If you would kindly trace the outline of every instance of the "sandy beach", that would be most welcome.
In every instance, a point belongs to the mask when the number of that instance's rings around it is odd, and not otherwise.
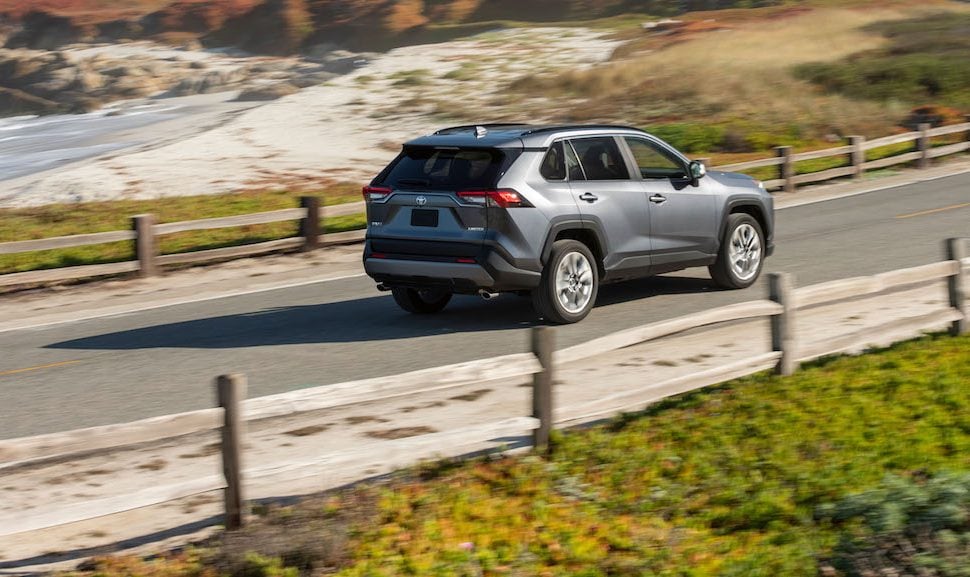
[[[539,122],[545,120],[542,101],[523,101],[510,108],[503,90],[512,79],[558,69],[589,67],[608,59],[618,42],[605,38],[602,32],[575,28],[525,28],[492,32],[457,41],[400,48],[362,61],[351,72],[268,103],[234,102],[235,92],[125,103],[170,109],[120,130],[103,130],[95,142],[85,142],[95,156],[76,160],[67,155],[56,167],[0,180],[0,207],[24,207],[50,203],[207,194],[258,188],[314,188],[327,181],[367,181],[395,154],[403,141],[459,121],[455,116],[481,118],[481,122],[505,120],[509,109],[523,111],[516,121]],[[132,48],[123,44],[98,49],[121,54]],[[122,110],[119,117],[95,112],[106,123],[126,116]],[[17,162],[20,151],[7,150],[6,162]],[[200,58],[189,51],[180,58]],[[58,150],[57,141],[48,141],[49,147]],[[97,121],[85,129],[97,131]]]

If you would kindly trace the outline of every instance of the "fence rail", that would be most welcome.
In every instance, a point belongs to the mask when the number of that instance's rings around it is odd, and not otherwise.
[[[770,275],[769,299],[739,303],[615,333],[553,353],[553,328],[533,328],[532,351],[389,376],[343,383],[244,400],[245,377],[231,375],[218,377],[220,407],[114,425],[0,441],[0,470],[53,458],[66,459],[130,445],[221,429],[224,474],[163,486],[147,488],[137,493],[76,503],[54,510],[0,519],[0,536],[26,532],[131,510],[217,490],[226,491],[226,527],[232,529],[244,522],[244,488],[273,488],[274,482],[312,477],[362,458],[372,465],[406,464],[440,454],[441,447],[464,447],[533,429],[533,446],[548,449],[548,432],[555,426],[573,425],[644,407],[660,399],[773,368],[777,373],[790,374],[800,362],[869,345],[874,335],[904,338],[916,331],[949,323],[951,335],[970,333],[965,277],[970,269],[966,239],[949,239],[945,246],[946,261],[864,277],[839,280],[795,289],[792,277],[782,272]],[[533,414],[441,432],[381,442],[299,461],[248,469],[241,467],[242,422],[283,417],[305,412],[407,396],[483,382],[532,375]],[[706,370],[608,394],[592,402],[558,408],[554,418],[552,376],[557,366],[682,332],[726,323],[761,318],[769,318],[772,350]],[[792,330],[800,310],[946,279],[949,306],[923,315],[896,319],[809,347],[800,346]]]
[[[160,267],[216,261],[298,249],[309,250],[322,246],[360,242],[364,237],[364,230],[325,234],[321,233],[321,219],[364,213],[365,206],[363,201],[321,208],[317,197],[301,197],[301,207],[233,216],[156,224],[154,215],[137,215],[132,218],[132,230],[124,230],[0,243],[0,255],[77,247],[123,241],[134,241],[136,260],[96,265],[74,266],[0,275],[0,287],[36,284],[137,272],[141,276],[151,276],[157,273]],[[158,237],[184,232],[265,224],[300,220],[298,236],[257,243],[211,249],[160,255],[158,249]]]
[[[921,124],[918,130],[869,140],[859,135],[848,136],[849,144],[820,150],[793,153],[790,146],[775,147],[776,157],[728,164],[714,167],[718,170],[733,171],[745,171],[774,166],[778,167],[778,178],[763,180],[767,189],[781,189],[787,192],[794,192],[798,185],[849,176],[861,178],[865,171],[917,161],[925,168],[929,159],[970,150],[970,122],[931,128],[929,124]],[[846,156],[847,166],[800,174],[793,168],[796,162]],[[914,142],[914,150],[870,161],[866,160],[865,153],[875,149],[910,142]],[[935,147],[931,145],[931,138],[950,135],[967,132],[966,141]]]
[[[363,241],[365,231],[359,230],[320,235],[320,219],[365,213],[364,201],[321,207],[316,197],[302,197],[300,207],[251,214],[158,224],[150,214],[132,217],[132,230],[115,231],[0,243],[0,255],[76,247],[122,241],[135,241],[137,260],[120,263],[78,266],[0,275],[0,287],[38,284],[136,272],[143,276],[153,276],[163,266],[192,264],[300,249],[307,251],[323,246]],[[932,128],[927,124],[920,124],[919,130],[870,140],[860,136],[848,136],[849,144],[821,150],[793,153],[791,147],[775,147],[776,157],[716,166],[717,170],[742,171],[777,166],[778,177],[762,180],[767,189],[794,192],[799,185],[846,177],[861,178],[866,171],[905,163],[918,162],[920,167],[927,168],[931,159],[970,150],[970,121],[965,123]],[[294,237],[253,244],[164,255],[158,255],[157,237],[183,232],[263,224],[299,220],[301,224],[299,234]],[[800,174],[795,169],[795,163],[839,156],[847,157],[847,166]],[[866,160],[866,151],[907,142],[914,142],[914,150],[875,160]],[[967,132],[966,141],[932,147],[930,138]]]

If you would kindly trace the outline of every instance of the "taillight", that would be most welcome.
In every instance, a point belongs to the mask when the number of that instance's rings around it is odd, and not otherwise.
[[[469,191],[456,192],[458,197],[467,202],[490,206],[505,208],[524,207],[530,207],[534,206],[513,189],[497,189],[495,190]]]
[[[391,194],[392,189],[388,187],[372,186],[364,186],[362,189],[363,199],[367,202],[378,200],[382,200]]]

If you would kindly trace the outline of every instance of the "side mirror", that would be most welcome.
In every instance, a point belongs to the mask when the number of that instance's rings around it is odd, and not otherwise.
[[[690,161],[689,169],[691,177],[695,183],[701,178],[705,176],[707,171],[705,165],[699,161]]]

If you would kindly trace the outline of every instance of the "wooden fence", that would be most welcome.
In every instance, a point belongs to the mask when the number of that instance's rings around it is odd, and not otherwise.
[[[365,212],[363,201],[326,207],[320,207],[319,197],[301,197],[301,207],[235,216],[157,224],[155,215],[145,214],[133,216],[131,230],[114,231],[22,241],[0,243],[0,255],[76,247],[122,241],[134,241],[136,260],[103,264],[77,266],[0,275],[0,286],[26,285],[136,272],[142,277],[156,275],[160,268],[167,265],[189,264],[237,258],[287,250],[312,250],[322,246],[360,242],[364,237],[364,230],[358,230],[328,234],[321,234],[321,223],[328,217],[352,215]],[[300,220],[298,236],[251,244],[214,249],[163,255],[158,254],[158,237],[175,233],[281,222]]]
[[[731,171],[745,171],[767,167],[777,167],[777,178],[762,181],[767,189],[794,192],[799,185],[844,177],[861,178],[867,170],[872,170],[900,164],[916,162],[919,168],[928,168],[931,159],[970,150],[970,122],[932,128],[930,124],[920,124],[916,131],[869,140],[862,136],[848,136],[848,144],[828,149],[795,153],[790,146],[775,147],[776,157],[713,167],[718,170]],[[844,156],[848,165],[820,171],[798,174],[796,163],[805,161]],[[912,151],[867,161],[866,152],[882,147],[913,142]],[[931,138],[960,133],[968,133],[964,141],[936,147],[932,146]]]
[[[48,511],[0,519],[0,536],[47,528],[157,504],[217,490],[224,490],[227,528],[239,527],[244,521],[246,490],[271,488],[280,480],[308,479],[349,462],[375,464],[405,456],[413,462],[440,454],[441,447],[466,446],[532,430],[534,447],[546,451],[551,429],[588,422],[626,411],[638,410],[660,399],[772,368],[779,374],[791,374],[802,361],[865,347],[875,336],[905,339],[920,330],[949,323],[951,335],[970,333],[966,277],[970,267],[966,239],[949,239],[946,243],[946,261],[869,276],[839,280],[795,289],[792,277],[784,273],[770,274],[769,298],[731,305],[621,331],[555,352],[552,327],[533,328],[531,351],[416,371],[403,374],[324,386],[245,400],[245,376],[226,374],[215,379],[220,407],[120,424],[0,441],[0,470],[55,459],[70,459],[116,448],[214,430],[222,430],[223,473],[168,486],[150,487],[135,493],[80,502]],[[241,466],[245,422],[438,391],[482,382],[532,376],[532,414],[441,432],[376,443],[298,462],[248,469]],[[582,405],[554,407],[552,376],[558,366],[693,329],[706,328],[728,322],[769,317],[772,350],[707,370],[615,392]],[[947,307],[921,316],[899,318],[811,347],[800,345],[793,330],[800,310],[945,279],[949,297]]]
[[[320,235],[321,208],[317,197],[302,197],[300,208],[286,209],[237,216],[158,224],[151,214],[133,216],[131,230],[96,233],[23,241],[0,243],[0,255],[126,241],[134,241],[136,260],[104,264],[77,266],[0,275],[0,287],[36,284],[137,272],[141,276],[152,276],[164,265],[201,263],[256,255],[287,250],[312,250],[320,246],[363,241],[365,232],[360,230]],[[847,145],[821,150],[793,154],[790,146],[777,147],[775,157],[713,167],[725,171],[746,171],[767,167],[777,167],[777,178],[764,180],[767,189],[794,192],[799,185],[844,177],[862,178],[865,171],[900,164],[916,162],[920,168],[928,167],[931,159],[970,150],[970,122],[931,128],[929,124],[920,124],[918,130],[867,141],[863,136],[849,136]],[[182,232],[262,224],[299,219],[301,223],[298,236],[253,244],[165,255],[158,255],[158,236]],[[848,166],[797,175],[797,162],[840,156],[847,157]],[[913,151],[866,162],[866,152],[878,147],[914,142]],[[327,217],[358,214],[366,211],[363,201],[326,207],[321,210]],[[933,148],[931,138],[965,132],[968,136],[964,141]]]

